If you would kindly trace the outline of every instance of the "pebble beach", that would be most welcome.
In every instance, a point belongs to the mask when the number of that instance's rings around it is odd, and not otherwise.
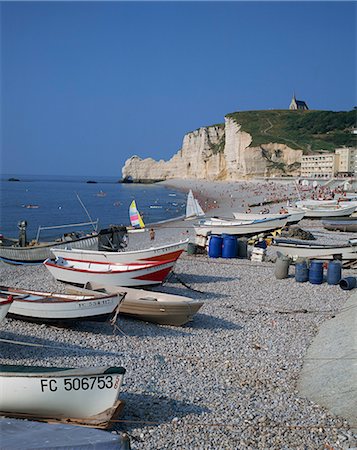
[[[112,430],[129,434],[132,449],[345,449],[357,447],[357,435],[345,418],[337,416],[300,394],[297,387],[306,352],[322,324],[342,310],[352,292],[325,284],[295,283],[293,266],[287,279],[275,280],[273,262],[259,262],[242,259],[212,259],[205,255],[189,255],[185,252],[179,259],[171,276],[163,285],[154,289],[203,301],[204,305],[189,323],[182,327],[161,326],[119,317],[115,327],[107,323],[80,323],[70,328],[62,328],[7,319],[0,325],[1,347],[0,363],[65,367],[122,366],[127,369],[121,398],[126,402],[123,414],[112,426]],[[232,211],[244,211],[248,205],[274,201],[271,212],[277,212],[280,206],[297,196],[293,183],[265,182],[220,183],[183,180],[166,184],[177,189],[193,190],[201,205],[211,215],[231,217]],[[1,285],[64,293],[64,285],[54,280],[44,266],[18,267],[1,264],[0,269]],[[155,226],[155,245],[177,241],[188,237],[194,242],[193,222],[179,220]],[[345,242],[353,236],[348,233],[335,233],[324,230],[320,222],[304,220],[298,226],[312,232],[320,243]],[[148,233],[140,233],[130,237],[129,249],[152,246]],[[268,248],[269,259],[274,260],[274,249]],[[344,270],[344,276],[356,273],[352,270]],[[252,208],[252,212],[260,211],[258,206]]]

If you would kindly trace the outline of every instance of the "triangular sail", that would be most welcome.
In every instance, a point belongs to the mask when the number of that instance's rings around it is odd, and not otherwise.
[[[145,225],[137,209],[136,203],[135,200],[133,200],[129,208],[129,213],[131,225],[135,228],[143,228],[146,226]]]
[[[204,216],[205,214],[198,202],[194,197],[192,191],[193,190],[190,190],[188,195],[186,209],[186,218],[188,218],[198,216]]]

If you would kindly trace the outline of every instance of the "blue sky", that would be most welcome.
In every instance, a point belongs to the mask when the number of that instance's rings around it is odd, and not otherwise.
[[[101,175],[120,176],[125,160],[133,154],[167,160],[180,149],[184,134],[199,127],[223,122],[225,114],[235,111],[288,108],[293,91],[313,109],[350,110],[356,105],[356,2],[69,2],[27,2],[0,2],[1,48],[1,162],[3,173],[34,174]]]

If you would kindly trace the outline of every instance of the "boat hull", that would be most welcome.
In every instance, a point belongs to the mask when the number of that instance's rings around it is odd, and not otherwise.
[[[342,255],[342,260],[357,260],[357,245],[330,246],[302,243],[299,241],[277,239],[273,241],[273,247],[282,254],[290,257],[295,260],[298,258],[311,258],[324,260],[333,259],[333,255]]]
[[[305,211],[305,218],[315,218],[336,217],[342,217],[349,216],[356,210],[355,206],[347,207],[343,207],[336,205],[331,205],[329,206],[327,205],[323,207],[316,207],[314,206],[301,208]],[[293,208],[288,208],[289,214],[297,211]]]
[[[88,262],[94,262],[120,264],[128,264],[136,262],[143,262],[147,261],[152,262],[160,262],[177,260],[182,253],[187,248],[188,240],[189,239],[175,243],[159,247],[153,247],[148,249],[133,251],[112,252],[98,251],[93,250],[71,249],[56,248],[52,250],[53,254],[58,258],[63,258],[68,261],[77,260]]]
[[[124,315],[136,319],[156,323],[162,325],[181,326],[192,320],[193,317],[203,305],[203,302],[195,301],[187,297],[137,289],[104,286],[88,283],[84,289],[76,288],[68,288],[69,292],[84,293],[92,294],[99,291],[108,293],[106,294],[125,291],[126,295],[119,308],[119,314]]]
[[[8,313],[9,317],[30,321],[43,323],[45,322],[49,323],[53,322],[68,323],[80,321],[104,321],[109,319],[116,311],[118,306],[124,295],[124,292],[117,292],[109,295],[96,293],[91,295],[76,295],[54,294],[42,292],[1,287],[0,292],[0,296],[6,296],[11,295],[13,300]]]
[[[85,237],[76,240],[64,242],[55,242],[45,243],[29,247],[4,246],[0,246],[0,258],[3,262],[16,265],[29,264],[39,264],[49,258],[54,256],[50,248],[64,248],[98,249],[98,235],[93,235]]]
[[[13,302],[13,299],[11,298],[5,297],[7,298],[0,298],[0,323],[4,320],[7,315],[10,308]]]
[[[322,219],[322,224],[325,229],[332,231],[353,232],[357,232],[357,217],[349,217],[345,218],[339,218],[331,219],[327,218],[323,220]]]
[[[277,213],[277,214],[264,214],[242,213],[233,213],[234,218],[238,220],[247,220],[272,219],[277,219],[281,217],[281,214]],[[305,211],[299,211],[288,215],[287,225],[288,224],[295,224],[297,223],[304,218],[305,214]]]
[[[240,236],[251,236],[266,232],[272,231],[284,227],[287,222],[287,216],[275,219],[270,219],[248,222],[239,222],[219,220],[204,221],[198,226],[194,227],[196,234],[206,236],[210,234],[219,235],[224,234],[228,234]]]
[[[92,282],[105,285],[126,287],[137,286],[155,285],[160,284],[165,280],[173,268],[176,261],[169,261],[139,264],[121,265],[98,263],[94,263],[79,261],[70,261],[62,260],[65,262],[60,264],[54,260],[46,260],[44,264],[50,272],[57,280],[76,285],[83,286],[88,282]]]
[[[2,366],[0,374],[2,390],[0,398],[0,414],[7,416],[52,419],[63,421],[83,421],[90,425],[95,426],[108,422],[118,407],[119,395],[125,371],[122,367],[114,368],[98,367],[74,369],[54,369],[42,367]]]

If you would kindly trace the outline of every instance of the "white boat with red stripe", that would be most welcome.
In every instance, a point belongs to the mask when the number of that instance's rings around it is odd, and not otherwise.
[[[186,250],[189,239],[188,239],[158,247],[152,247],[147,249],[132,251],[126,251],[116,252],[76,249],[53,248],[51,251],[57,258],[63,258],[69,261],[75,260],[76,261],[95,262],[119,264],[128,264],[136,262],[143,262],[147,261],[152,262],[160,262],[177,260],[182,253],[182,252]]]
[[[50,272],[57,280],[76,285],[83,286],[88,282],[92,282],[100,284],[126,287],[137,286],[145,286],[161,284],[167,277],[173,268],[176,260],[145,262],[136,262],[129,264],[120,264],[104,262],[88,261],[75,260],[75,259],[68,260],[61,258],[54,259],[47,259],[44,264]]]

